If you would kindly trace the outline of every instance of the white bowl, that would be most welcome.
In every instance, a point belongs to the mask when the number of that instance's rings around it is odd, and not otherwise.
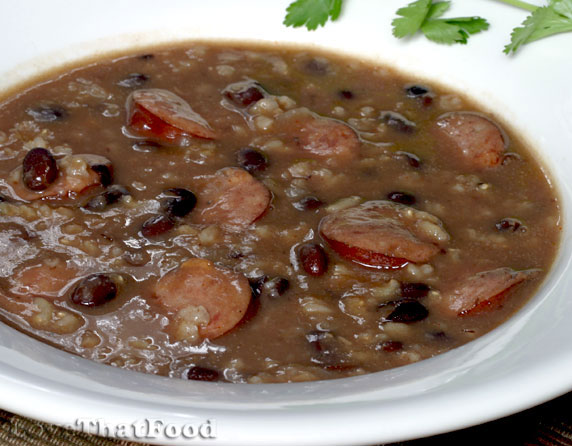
[[[209,419],[213,444],[311,444],[315,445],[370,444],[408,439],[444,432],[491,420],[536,405],[572,389],[572,336],[570,287],[571,228],[564,225],[562,247],[551,274],[534,299],[504,325],[485,336],[445,354],[412,365],[370,375],[332,381],[274,385],[249,385],[192,382],[145,375],[97,364],[50,347],[0,324],[0,408],[56,424],[88,428],[90,420],[110,429],[105,433],[122,437],[122,425],[145,419],[160,420],[165,424],[198,426]],[[194,38],[225,38],[304,43],[344,51],[387,63],[431,82],[445,83],[470,95],[488,109],[493,110],[536,148],[560,190],[565,223],[570,221],[572,175],[572,89],[568,81],[572,68],[572,34],[560,35],[525,47],[516,57],[506,57],[501,51],[512,29],[524,19],[525,12],[494,2],[475,0],[455,1],[450,15],[484,15],[491,21],[491,30],[471,38],[468,46],[439,46],[418,37],[402,42],[392,38],[390,23],[396,10],[407,2],[403,0],[373,0],[347,1],[340,21],[316,32],[288,29],[280,25],[289,0],[218,0],[172,0],[159,4],[153,0],[115,1],[22,0],[3,4],[0,19],[0,33],[5,43],[0,66],[0,88],[6,88],[44,69],[93,54],[140,45]],[[141,441],[166,444],[176,427],[149,438],[127,436]],[[197,441],[178,437],[173,444]]]

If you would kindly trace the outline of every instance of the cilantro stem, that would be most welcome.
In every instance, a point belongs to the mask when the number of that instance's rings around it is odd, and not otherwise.
[[[527,2],[520,0],[497,0],[503,3],[523,9],[528,10],[526,11],[534,12],[538,7]]]

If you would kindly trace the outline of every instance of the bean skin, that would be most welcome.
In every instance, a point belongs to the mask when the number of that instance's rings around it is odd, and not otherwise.
[[[319,198],[312,196],[307,196],[292,204],[297,210],[302,211],[311,211],[315,210],[319,208],[324,204]]]
[[[411,205],[415,204],[416,200],[414,196],[413,195],[402,192],[392,192],[387,195],[388,199],[393,202],[399,203],[405,205]]]
[[[35,191],[42,191],[48,188],[57,179],[59,170],[55,159],[49,151],[43,148],[34,148],[27,153],[23,161],[22,179],[25,186],[29,189]]]
[[[268,165],[268,161],[265,155],[258,151],[249,147],[247,147],[240,150],[237,155],[237,159],[239,166],[251,173],[260,172],[264,171]]]
[[[168,189],[167,193],[175,196],[166,199],[161,206],[168,218],[181,218],[186,216],[196,207],[197,199],[194,193],[186,189],[180,188],[172,188]]]
[[[219,379],[219,372],[215,370],[199,366],[193,366],[188,370],[187,375],[187,379],[192,380],[211,382],[218,381]]]
[[[282,296],[289,288],[290,284],[288,280],[285,278],[280,277],[276,277],[266,283],[264,287],[266,291],[267,290],[270,297],[275,298]]]
[[[144,222],[141,231],[142,235],[147,238],[151,238],[159,236],[171,230],[176,225],[172,218],[164,215],[159,215],[150,218]]]
[[[42,105],[29,109],[25,112],[29,115],[37,122],[49,122],[60,121],[67,118],[68,114],[67,110],[63,107],[58,105]]]
[[[407,88],[406,87],[406,92],[408,97],[417,97],[425,95],[430,91],[426,88],[421,86],[415,85],[414,85]]]
[[[224,95],[231,101],[238,106],[247,107],[255,103],[264,98],[265,93],[262,87],[257,82],[247,81],[246,82],[238,83],[228,87],[224,91]],[[239,88],[230,88],[234,86]]]
[[[256,278],[249,279],[249,283],[251,288],[252,296],[255,299],[260,297],[262,293],[263,287],[267,280],[268,280],[268,276],[264,275]]]
[[[423,320],[428,316],[428,311],[422,304],[417,301],[413,300],[406,300],[398,303],[393,311],[387,318],[389,320],[395,322],[407,323],[411,323]]]
[[[117,85],[126,88],[138,88],[142,86],[149,81],[149,76],[139,73],[130,73],[129,75],[117,83]]]
[[[84,279],[77,285],[72,294],[71,301],[75,304],[90,307],[100,306],[113,299],[116,297],[118,289],[116,284],[108,275],[102,274],[94,274]]]
[[[107,187],[113,183],[113,168],[109,163],[108,165],[104,164],[98,164],[93,166],[92,164],[91,169],[98,174],[100,178],[100,182],[103,187]]]
[[[316,277],[322,276],[327,271],[328,261],[327,255],[324,250],[323,247],[318,244],[311,243],[307,243],[299,246],[298,253],[300,263],[305,272],[310,275]]]
[[[383,351],[389,353],[390,353],[396,352],[402,350],[403,346],[402,342],[396,341],[387,341],[380,343],[374,348],[378,351]]]
[[[423,283],[401,283],[401,296],[405,298],[413,299],[417,299],[422,298],[427,296],[430,290],[429,286]]]
[[[526,227],[519,220],[512,218],[504,218],[494,225],[498,231],[515,232],[519,230],[522,232],[526,232]]]
[[[119,201],[123,196],[130,195],[130,191],[123,186],[117,185],[111,186],[105,191],[89,200],[82,208],[92,211],[103,211],[109,206]]]
[[[415,124],[396,112],[385,112],[381,117],[382,121],[389,127],[401,133],[410,134],[414,132],[416,127]]]

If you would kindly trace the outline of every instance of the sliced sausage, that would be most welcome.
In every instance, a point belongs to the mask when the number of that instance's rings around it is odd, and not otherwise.
[[[49,262],[43,262],[23,269],[13,278],[14,284],[11,289],[13,293],[23,296],[30,296],[46,298],[51,300],[61,298],[67,288],[78,275],[78,271],[74,268],[68,266],[66,262],[62,260],[54,260]]]
[[[311,118],[300,123],[298,140],[300,148],[304,151],[320,158],[325,158],[330,159],[337,164],[342,164],[358,157],[360,149],[360,143],[357,134],[347,125],[343,123],[332,119],[324,118]]]
[[[9,177],[8,182],[16,196],[27,201],[32,201],[40,199],[74,199],[90,190],[98,187],[107,185],[110,181],[112,174],[111,162],[107,158],[97,155],[72,155],[66,156],[57,161],[58,171],[58,175],[56,179],[44,189],[35,191],[27,187],[23,181],[23,170],[21,166],[13,170]]]
[[[449,290],[442,291],[442,301],[445,311],[460,316],[474,315],[498,308],[504,301],[509,292],[517,285],[536,276],[540,271],[536,269],[517,271],[507,267],[496,269],[478,273],[468,278],[464,279],[461,283]]]
[[[506,148],[507,142],[504,133],[497,125],[487,118],[478,114],[467,112],[454,112],[441,116],[436,123],[435,131],[445,147],[450,147],[453,156],[457,159],[466,167],[474,169],[482,169],[497,166],[502,162],[502,155]]]
[[[331,248],[343,257],[353,262],[369,267],[391,269],[403,267],[410,262],[418,263],[426,262],[436,255],[449,239],[448,235],[439,219],[431,214],[397,203],[386,201],[370,201],[360,205],[342,210],[323,218],[320,224],[320,232]]]
[[[140,89],[131,93],[126,102],[128,130],[133,136],[157,140],[162,143],[174,145],[180,145],[187,137],[196,137],[206,139],[213,139],[215,134],[206,121],[200,115],[196,113],[186,101],[169,91],[161,89]]]
[[[202,306],[208,312],[209,320],[208,325],[199,327],[200,337],[213,339],[224,334],[233,328],[245,315],[251,299],[251,290],[248,280],[242,275],[229,270],[218,267],[208,260],[204,259],[189,259],[178,268],[168,273],[159,280],[155,287],[155,295],[159,303],[169,310],[177,312],[191,306],[197,307]]]
[[[261,217],[268,209],[271,199],[271,193],[264,185],[245,170],[238,168],[223,168],[215,173],[199,193],[198,202],[195,214],[199,223],[210,224],[222,224],[230,228],[239,229],[246,227]]]

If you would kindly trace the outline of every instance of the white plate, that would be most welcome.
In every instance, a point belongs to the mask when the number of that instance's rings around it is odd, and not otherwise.
[[[570,259],[572,251],[570,227],[565,225],[562,248],[549,278],[534,299],[510,321],[482,338],[435,358],[385,372],[334,381],[275,385],[247,385],[191,382],[143,375],[93,363],[46,346],[5,326],[0,326],[0,407],[44,421],[78,427],[96,419],[109,428],[109,434],[122,435],[121,425],[148,418],[181,426],[190,423],[196,427],[210,419],[210,443],[242,445],[271,444],[349,445],[388,442],[440,433],[491,420],[536,405],[572,389],[572,325],[569,320],[572,313]],[[468,46],[438,46],[418,37],[402,42],[392,38],[390,23],[396,10],[408,2],[400,0],[346,0],[342,20],[314,33],[284,28],[281,23],[288,0],[226,0],[114,1],[22,0],[3,4],[0,19],[0,33],[4,42],[0,70],[0,89],[41,70],[101,51],[189,38],[226,38],[303,43],[332,48],[389,63],[420,78],[450,85],[465,92],[496,113],[535,146],[561,191],[564,220],[570,221],[570,188],[572,181],[572,88],[569,81],[572,70],[572,34],[558,36],[526,46],[516,57],[506,57],[501,51],[512,29],[524,19],[526,13],[493,1],[455,0],[450,15],[484,15],[491,21],[491,30],[471,38]],[[138,440],[165,444],[169,439],[161,436]],[[181,436],[172,443],[186,443]]]

